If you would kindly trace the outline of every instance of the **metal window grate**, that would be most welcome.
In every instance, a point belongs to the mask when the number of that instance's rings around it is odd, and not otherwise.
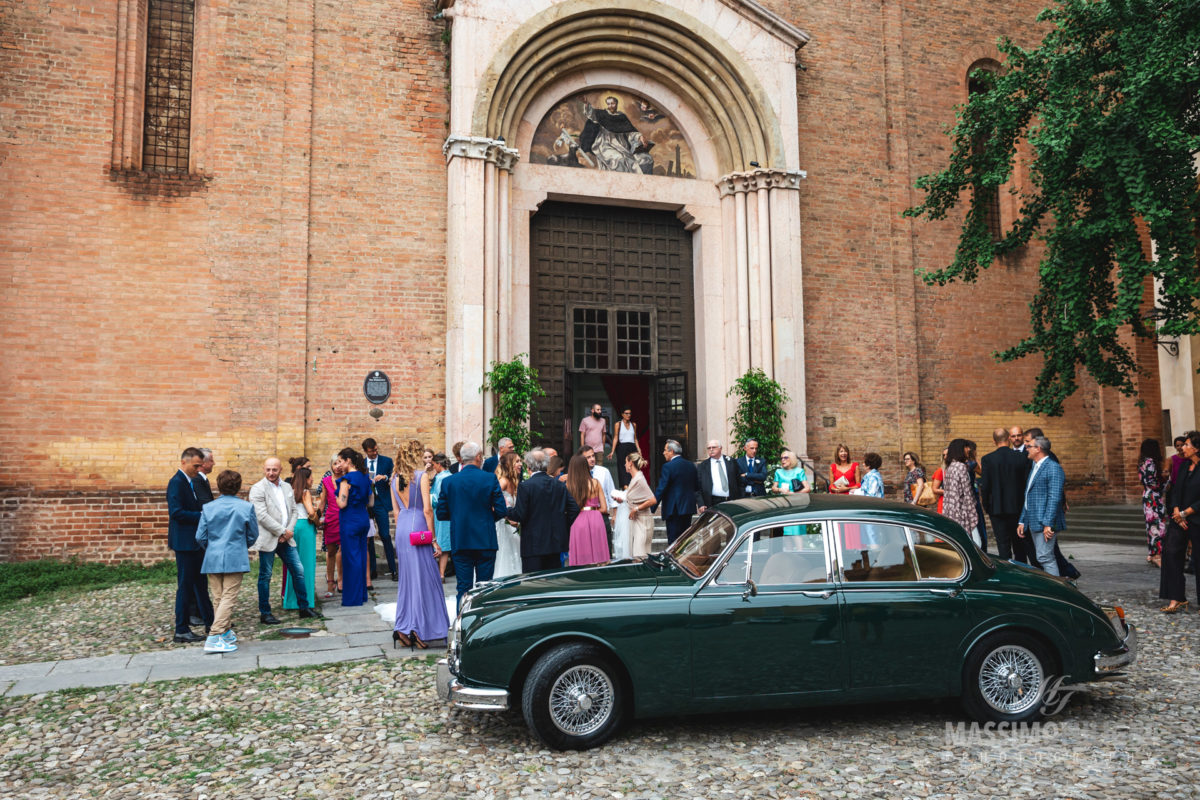
[[[1003,238],[1000,211],[1000,187],[990,187],[977,195],[978,204],[982,212],[987,229],[993,242],[998,241]],[[968,95],[974,95],[987,92],[989,88],[986,82],[976,77],[969,77],[968,82]],[[987,141],[982,137],[977,137],[973,142],[973,149],[978,153],[984,150]]]
[[[148,10],[145,105],[142,169],[147,172],[168,173],[184,173],[188,171],[189,153],[194,17],[194,0],[150,0]]]
[[[572,315],[573,335],[573,364],[575,369],[590,369],[605,370],[609,369],[609,327],[608,312],[602,309],[590,308],[575,308]]]
[[[651,315],[649,311],[640,311],[618,310],[615,315],[616,319],[615,345],[616,349],[616,369],[621,370],[648,371],[652,370],[652,330]]]

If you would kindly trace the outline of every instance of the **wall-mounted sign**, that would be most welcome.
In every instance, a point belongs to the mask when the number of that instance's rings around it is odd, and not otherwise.
[[[373,370],[366,376],[363,389],[365,397],[370,403],[378,405],[386,402],[390,396],[391,387],[390,380],[384,372],[377,370]]]

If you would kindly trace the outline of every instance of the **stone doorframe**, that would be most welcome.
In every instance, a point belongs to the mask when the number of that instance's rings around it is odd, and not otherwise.
[[[809,37],[751,0],[527,0],[459,0],[442,4],[451,25],[451,131],[444,148],[447,161],[447,302],[446,439],[485,441],[492,399],[479,391],[488,364],[529,351],[529,219],[546,199],[671,210],[693,234],[697,371],[697,441],[728,438],[728,418],[734,409],[726,393],[733,381],[751,367],[759,367],[789,390],[787,440],[800,454],[806,451],[800,215],[796,94],[796,51]],[[674,117],[696,161],[697,179],[669,178],[531,164],[520,161],[541,118],[556,102],[589,87],[622,88],[647,98]]]

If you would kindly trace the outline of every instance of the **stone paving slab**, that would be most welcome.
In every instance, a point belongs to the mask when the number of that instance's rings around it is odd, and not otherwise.
[[[106,656],[78,659],[72,659],[56,662],[54,667],[50,674],[54,676],[61,675],[70,675],[124,669],[129,663],[132,657],[128,654],[115,654]]]
[[[9,689],[13,685],[13,681],[0,681],[0,696],[3,696]]]
[[[166,664],[151,667],[148,681],[174,680],[253,671],[258,668],[258,659],[252,657],[236,658],[237,653],[229,655],[205,654],[195,654],[191,664]]]
[[[49,674],[57,662],[50,661],[3,666],[0,666],[0,680],[12,682],[25,678],[41,677]]]
[[[239,643],[239,649],[235,655],[244,655],[259,656],[303,652],[310,652],[343,649],[347,646],[347,637],[334,635],[332,636],[311,636],[306,638],[273,640]]]
[[[344,637],[348,646],[353,647],[362,646],[377,645],[386,648],[392,648],[391,629],[386,630],[361,632],[348,634]]]
[[[169,650],[157,651],[134,654],[129,660],[128,667],[150,667],[183,664],[192,662],[202,653],[203,643],[184,646],[178,646]]]
[[[38,678],[28,678],[17,681],[8,691],[6,696],[21,696],[81,687],[101,687],[145,682],[149,675],[151,667],[112,669],[81,673],[50,675]]]
[[[334,650],[297,653],[288,653],[260,656],[259,661],[259,666],[264,669],[311,666],[381,657],[383,649],[376,645]]]
[[[392,628],[379,617],[373,613],[368,617],[362,617],[331,619],[326,621],[326,628],[330,633],[339,634],[346,634],[381,631],[388,631]]]

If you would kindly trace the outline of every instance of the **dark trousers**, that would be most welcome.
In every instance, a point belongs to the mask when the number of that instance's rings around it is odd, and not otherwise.
[[[1025,549],[1025,542],[1016,534],[1019,514],[990,514],[993,536],[999,558],[1006,560],[1014,560],[1024,563],[1028,563],[1028,559]]]
[[[1189,529],[1185,531],[1171,520],[1168,524],[1162,540],[1160,579],[1160,599],[1182,602],[1186,601],[1186,557],[1187,545],[1190,539],[1194,553],[1200,552],[1200,521],[1189,521]],[[1197,599],[1200,606],[1200,577],[1197,577]]]
[[[522,572],[528,572],[556,569],[561,567],[561,553],[552,553],[550,554],[535,555],[522,558]]]
[[[491,580],[494,573],[496,550],[468,549],[458,549],[452,551],[452,559],[455,565],[456,577],[457,607],[461,605],[462,596],[478,582]]]
[[[207,581],[201,573],[204,555],[203,549],[193,551],[174,551],[177,569],[177,589],[175,601],[175,634],[182,634],[190,631],[189,622],[188,603],[190,598],[194,602],[206,627],[211,627],[214,619],[214,609],[211,602],[207,586]]]
[[[395,574],[397,570],[395,551],[393,541],[394,532],[390,522],[390,511],[376,506],[373,510],[373,516],[378,529],[378,538],[381,540],[390,573]],[[377,575],[375,545],[371,544],[368,548],[369,552],[370,574],[374,579]]]
[[[692,514],[685,515],[674,515],[664,517],[668,545],[673,544],[691,524]]]

